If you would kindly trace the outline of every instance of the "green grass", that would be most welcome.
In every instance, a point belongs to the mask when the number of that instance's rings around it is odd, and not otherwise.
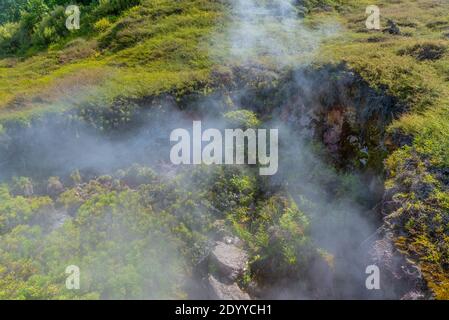
[[[414,136],[414,145],[417,151],[430,158],[432,163],[439,166],[449,166],[449,54],[447,49],[438,60],[419,60],[409,51],[418,46],[438,46],[444,48],[449,48],[449,38],[443,34],[449,29],[449,4],[432,5],[433,1],[410,1],[404,0],[389,4],[385,1],[378,4],[381,9],[382,25],[386,26],[386,20],[391,19],[399,25],[403,34],[398,36],[378,31],[369,31],[364,28],[365,17],[364,13],[365,3],[352,7],[348,13],[343,15],[342,21],[346,28],[346,32],[337,39],[330,41],[323,47],[320,59],[326,62],[338,63],[343,61],[351,68],[357,72],[374,88],[385,89],[390,94],[406,104],[410,110],[388,128],[391,133],[396,131]]]
[[[368,3],[353,4],[341,19],[347,31],[335,40],[328,42],[322,51],[320,59],[324,62],[345,63],[364,78],[372,87],[386,90],[391,95],[396,97],[408,107],[408,111],[390,125],[389,130],[390,135],[399,134],[413,137],[412,145],[399,148],[388,157],[385,163],[387,177],[386,188],[397,191],[394,198],[400,200],[401,207],[393,212],[387,219],[396,234],[396,246],[413,261],[419,265],[430,289],[438,299],[449,299],[449,280],[447,274],[447,243],[449,243],[447,224],[449,217],[449,192],[445,186],[435,178],[435,171],[449,167],[449,18],[449,3],[439,2],[437,6],[434,1],[427,0],[415,1],[402,0],[392,3],[385,1],[378,3],[381,9],[382,22],[385,27],[386,19],[391,19],[399,25],[402,35],[394,35],[364,29],[364,8]],[[436,59],[423,59],[422,48],[438,50],[439,54]],[[420,193],[421,186],[426,186],[434,191],[429,194]]]
[[[90,34],[83,39],[63,39],[44,51],[30,50],[27,55],[0,59],[0,121],[26,121],[31,117],[47,112],[63,111],[74,107],[86,105],[105,107],[112,105],[117,99],[139,99],[168,93],[178,97],[193,91],[200,91],[214,86],[211,74],[221,67],[219,61],[230,63],[223,60],[226,45],[213,46],[211,40],[221,32],[228,18],[226,6],[219,1],[195,0],[144,0],[141,5],[132,8],[118,17],[107,17],[109,23],[101,22],[96,33]],[[390,125],[389,132],[392,136],[398,133],[413,136],[412,146],[396,147],[385,163],[388,176],[387,187],[403,190],[401,197],[410,210],[395,213],[408,218],[399,221],[397,227],[408,234],[408,238],[396,238],[398,246],[423,268],[425,278],[438,298],[447,297],[449,282],[439,254],[448,248],[440,245],[449,242],[444,232],[428,233],[429,220],[415,218],[416,212],[437,214],[445,219],[449,216],[447,202],[449,193],[442,184],[434,184],[435,191],[425,199],[418,201],[412,191],[404,187],[408,183],[401,178],[407,171],[407,160],[417,164],[416,172],[432,180],[432,169],[449,168],[449,48],[449,2],[428,0],[375,1],[381,10],[382,26],[386,26],[388,18],[394,20],[401,30],[401,35],[392,35],[378,31],[368,31],[365,27],[365,7],[374,3],[370,0],[343,0],[339,1],[307,1],[312,9],[304,22],[311,28],[325,20],[341,23],[342,29],[338,37],[326,40],[313,64],[345,64],[359,74],[374,88],[384,90],[407,106],[408,111]],[[437,59],[422,59],[421,48],[443,48]],[[325,2],[334,6],[334,11],[320,10]]]
[[[213,31],[222,14],[223,10],[220,4],[204,0],[181,1],[167,0],[143,1],[142,5],[133,8],[126,12],[104,31],[95,37],[86,41],[80,40],[64,45],[54,45],[46,51],[27,58],[7,58],[0,60],[0,119],[24,118],[50,109],[62,110],[87,103],[102,106],[109,106],[117,97],[136,98],[156,95],[166,92],[181,94],[207,82],[212,65],[206,48],[203,44]]]

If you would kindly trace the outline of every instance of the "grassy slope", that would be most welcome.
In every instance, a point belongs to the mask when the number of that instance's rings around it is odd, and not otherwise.
[[[416,135],[417,146],[420,151],[430,154],[434,163],[443,166],[449,165],[449,99],[449,52],[445,53],[443,57],[434,61],[428,60],[420,61],[411,55],[402,54],[402,50],[421,44],[434,44],[448,48],[449,38],[443,34],[449,33],[449,3],[442,1],[423,0],[419,1],[409,1],[403,0],[390,5],[390,1],[380,1],[381,14],[383,26],[386,26],[386,20],[391,19],[398,23],[404,35],[392,35],[375,31],[371,33],[364,28],[364,13],[365,4],[359,4],[351,8],[349,13],[344,13],[343,23],[347,26],[348,31],[333,43],[328,44],[324,50],[327,58],[335,62],[345,61],[365,78],[372,86],[381,88],[386,87],[388,92],[406,102],[410,109],[409,113],[393,124],[391,130],[400,130],[404,133]],[[434,27],[435,22],[440,22],[439,27]]]
[[[339,39],[327,44],[323,51],[323,60],[337,63],[343,61],[360,74],[374,87],[387,88],[387,92],[399,98],[408,106],[409,111],[390,126],[391,136],[413,136],[413,145],[403,147],[392,153],[386,161],[388,179],[386,183],[387,193],[391,195],[391,201],[395,206],[386,218],[387,225],[393,230],[397,247],[413,261],[418,263],[429,286],[437,298],[449,299],[449,279],[447,271],[449,260],[449,192],[447,188],[447,169],[449,165],[449,49],[449,3],[445,1],[422,0],[418,1],[401,1],[381,1],[377,3],[381,9],[382,24],[385,28],[388,19],[395,21],[400,27],[402,35],[393,35],[364,29],[364,9],[368,2],[356,1],[339,17],[348,30]],[[430,45],[446,48],[446,52],[437,60],[419,60],[419,51],[414,49]]]
[[[408,105],[411,110],[391,126],[391,131],[414,136],[413,145],[395,151],[386,162],[389,173],[388,187],[402,189],[399,195],[405,199],[405,209],[394,214],[406,216],[400,223],[412,225],[410,217],[418,221],[415,227],[402,230],[404,237],[398,237],[398,245],[422,265],[424,273],[439,298],[448,297],[446,289],[449,285],[444,270],[448,257],[445,235],[449,205],[449,193],[429,172],[430,168],[449,168],[449,52],[436,61],[420,61],[411,54],[401,53],[417,44],[430,43],[448,47],[449,38],[443,34],[449,33],[449,5],[446,1],[426,0],[376,1],[381,9],[383,27],[388,17],[399,23],[403,35],[392,35],[376,31],[368,32],[365,28],[365,8],[371,1],[343,0],[338,13],[315,12],[308,20],[312,24],[324,16],[336,18],[345,28],[340,37],[324,44],[319,63],[343,61],[362,75],[373,87],[385,88]],[[127,12],[106,31],[90,39],[70,44],[61,49],[57,46],[27,59],[8,58],[0,60],[0,120],[24,118],[44,110],[62,109],[84,103],[102,106],[110,104],[117,97],[145,97],[167,92],[181,95],[194,89],[207,87],[211,81],[210,72],[218,66],[209,59],[207,39],[222,26],[224,7],[219,2],[203,0],[178,1],[170,0],[149,0]],[[413,192],[397,186],[404,184],[403,174],[410,160],[418,163],[416,166],[433,187],[431,195],[424,199],[417,199]],[[433,232],[434,219],[440,214],[442,230],[438,229],[437,236]],[[418,213],[432,212],[431,222],[426,220]]]
[[[109,28],[102,33],[86,41],[79,40],[66,44],[62,49],[57,46],[35,56],[25,59],[10,58],[0,60],[0,119],[27,117],[31,114],[47,109],[64,108],[89,102],[101,106],[109,104],[118,97],[139,97],[155,95],[164,92],[175,92],[180,94],[208,81],[211,64],[202,41],[209,36],[223,12],[220,4],[205,0],[180,1],[166,0],[144,1],[142,5],[129,10]]]

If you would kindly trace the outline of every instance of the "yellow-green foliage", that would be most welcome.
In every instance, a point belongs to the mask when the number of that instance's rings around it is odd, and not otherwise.
[[[312,244],[309,234],[309,221],[303,212],[299,210],[293,200],[277,195],[260,202],[256,211],[251,220],[244,224],[236,222],[239,220],[234,220],[234,225],[249,245],[252,251],[254,257],[251,265],[253,276],[261,281],[266,277],[273,279],[281,279],[288,276],[292,279],[300,278],[306,274],[309,263],[314,259],[322,256]]]
[[[110,176],[103,176],[83,184],[76,184],[55,198],[55,206],[50,198],[12,196],[5,185],[0,188],[0,299],[119,299],[142,298],[186,298],[181,285],[190,272],[193,265],[203,258],[212,230],[212,222],[222,217],[217,208],[222,209],[227,218],[229,230],[234,226],[237,232],[250,248],[251,260],[255,262],[254,269],[246,275],[247,282],[261,272],[271,273],[275,277],[280,277],[287,272],[305,271],[311,258],[318,255],[308,236],[308,219],[296,206],[293,201],[281,195],[273,195],[269,200],[258,203],[258,186],[255,175],[249,170],[236,167],[227,169],[206,167],[182,172],[173,180],[162,179],[149,168],[134,166]],[[73,291],[65,288],[65,268],[71,264],[79,266],[82,271],[81,289]],[[67,215],[63,225],[55,227],[53,219],[60,213]],[[261,270],[260,266],[267,263],[275,267]],[[38,215],[43,209],[46,215]]]
[[[392,197],[392,201],[400,204],[399,208],[390,214],[386,219],[389,225],[401,236],[396,239],[396,244],[398,248],[416,262],[421,268],[426,281],[436,298],[443,299],[448,299],[449,285],[446,266],[449,262],[449,235],[449,194],[440,181],[427,171],[426,164],[420,160],[418,154],[410,148],[405,148],[393,154],[387,161],[387,166],[390,170],[389,179],[386,186],[391,189],[398,188],[398,192]]]
[[[260,121],[255,113],[251,111],[242,109],[242,110],[231,111],[226,113],[224,116],[225,120],[229,123],[230,126],[240,128],[246,129],[249,128],[256,128],[260,125]]]
[[[12,196],[5,185],[0,188],[0,297],[4,299],[109,299],[150,298],[184,298],[181,285],[188,272],[185,268],[180,249],[191,252],[201,237],[194,232],[201,231],[201,226],[208,226],[208,220],[197,214],[199,201],[186,200],[189,195],[157,183],[144,185],[156,178],[149,168],[133,167],[113,177],[103,176],[84,185],[70,188],[56,199],[57,209],[53,207],[51,199],[16,196]],[[80,291],[67,290],[65,286],[65,268],[73,264],[79,266],[83,273]],[[63,226],[53,228],[52,217],[66,210],[75,218],[67,217]],[[133,191],[124,185],[139,187]],[[45,221],[44,214],[50,218]]]
[[[55,46],[44,52],[25,59],[5,58],[0,60],[0,118],[9,118],[26,117],[46,110],[59,111],[88,103],[99,106],[108,106],[118,97],[137,98],[156,95],[167,92],[181,95],[206,85],[209,81],[209,75],[212,65],[204,42],[212,33],[223,12],[223,6],[217,2],[202,0],[179,1],[171,0],[143,0],[142,4],[127,11],[110,26],[106,26],[106,20],[100,20],[97,26],[104,30],[103,34],[83,42],[79,41],[61,49],[61,46]]]
[[[33,216],[54,210],[52,200],[44,197],[12,196],[7,187],[0,186],[0,298],[65,298],[74,296],[60,288],[63,278],[63,266],[73,262],[101,267],[100,258],[105,255],[110,263],[107,269],[93,269],[88,288],[77,296],[82,298],[115,297],[140,297],[143,291],[129,284],[144,281],[139,267],[154,275],[154,271],[130,258],[122,263],[114,258],[120,250],[143,253],[152,239],[139,237],[147,231],[164,228],[176,232],[185,243],[201,243],[209,229],[215,207],[222,211],[235,230],[250,246],[255,272],[285,273],[304,269],[308,258],[317,253],[307,238],[308,220],[290,199],[277,196],[258,202],[257,181],[252,174],[231,170],[214,172],[212,182],[200,173],[192,173],[198,184],[195,194],[178,186],[144,182],[138,193],[115,186],[106,188],[102,182],[94,181],[85,186],[83,195],[74,187],[57,196],[56,205],[79,217],[48,237],[43,237],[41,227],[33,222]],[[448,52],[449,2],[428,0],[376,1],[381,10],[382,26],[386,27],[387,19],[395,20],[401,31],[400,35],[367,30],[365,8],[374,2],[370,0],[311,1],[304,1],[309,9],[335,7],[336,11],[311,10],[304,23],[312,27],[324,19],[332,19],[342,25],[340,36],[327,41],[321,48],[314,64],[344,62],[374,88],[383,90],[403,103],[407,111],[390,126],[389,133],[413,136],[413,144],[395,150],[384,163],[389,175],[386,187],[399,190],[394,198],[404,204],[390,217],[399,233],[406,232],[408,237],[397,237],[395,244],[419,264],[430,287],[438,298],[449,298],[447,221],[449,216],[449,195],[431,169],[449,168],[449,56]],[[41,42],[51,43],[48,50],[0,59],[0,121],[23,120],[42,112],[59,112],[78,106],[108,107],[119,99],[138,99],[168,93],[178,98],[189,91],[208,92],[213,84],[212,71],[222,68],[210,57],[220,57],[222,53],[211,47],[211,38],[223,29],[227,8],[221,1],[199,0],[155,0],[127,1],[104,1],[96,12],[98,16],[92,23],[93,33],[72,35],[65,38],[54,32],[53,22],[48,19],[35,28],[41,32]],[[11,38],[20,26],[15,23],[0,27],[0,41]],[[244,111],[228,114],[231,120],[241,118],[255,127],[259,120]],[[413,190],[417,176],[433,191],[424,197]],[[132,181],[153,178],[127,172],[120,180],[125,185],[134,186]],[[178,290],[177,285],[164,278],[163,298]],[[178,242],[167,231],[156,243],[166,240],[178,249]],[[102,274],[112,276],[101,285],[91,279]],[[126,226],[124,231],[113,224],[102,223],[110,218]],[[187,257],[201,254],[182,246]],[[78,254],[86,248],[93,251],[92,256]],[[419,163],[411,174],[407,174],[410,164]],[[88,239],[80,240],[80,232],[88,233]],[[432,60],[425,57],[427,48],[433,55]],[[126,231],[139,235],[129,240]],[[150,253],[156,256],[165,253],[156,249]],[[179,263],[174,261],[173,274],[178,270]],[[91,247],[91,243],[101,243],[99,248]],[[114,281],[118,269],[121,275]],[[24,179],[17,184],[23,187]]]
[[[100,32],[103,32],[107,30],[111,26],[111,22],[106,18],[103,18],[99,20],[94,24],[94,29]]]
[[[339,17],[346,30],[339,38],[328,42],[322,47],[320,61],[337,63],[344,62],[362,76],[372,87],[385,90],[405,105],[407,112],[393,122],[388,131],[393,136],[397,134],[413,137],[412,145],[395,150],[387,159],[385,163],[388,174],[387,188],[401,190],[393,198],[402,203],[402,207],[392,213],[390,218],[398,233],[407,231],[407,237],[397,238],[397,245],[422,268],[426,280],[437,298],[448,299],[449,283],[447,276],[447,242],[449,211],[446,200],[449,195],[429,169],[449,168],[449,57],[448,53],[449,43],[448,31],[449,25],[449,2],[439,2],[437,6],[430,0],[415,1],[409,0],[399,1],[376,1],[381,11],[381,24],[383,28],[387,27],[387,20],[392,19],[401,30],[400,36],[378,31],[370,31],[365,28],[365,7],[374,3],[367,1],[344,1],[346,12]],[[413,191],[419,187],[418,178],[428,188],[434,188],[434,192],[424,199]],[[416,171],[408,172],[417,163]]]
[[[434,164],[440,166],[449,166],[449,79],[447,71],[449,66],[449,57],[448,53],[449,39],[444,34],[444,26],[448,27],[449,4],[442,3],[437,7],[433,6],[431,1],[413,1],[403,0],[393,4],[385,1],[376,4],[381,8],[382,25],[386,28],[386,19],[393,19],[399,26],[403,35],[392,35],[383,33],[379,31],[369,31],[364,28],[364,13],[365,3],[352,7],[343,22],[349,30],[338,39],[331,41],[323,48],[321,58],[325,61],[344,61],[357,72],[375,88],[386,88],[387,92],[407,105],[410,111],[401,118],[394,122],[389,132],[397,131],[415,136],[414,147],[425,156],[429,156]],[[419,59],[422,50],[427,47],[431,50],[440,50],[442,54],[433,60]]]
[[[26,198],[21,196],[15,197],[11,195],[7,186],[2,184],[0,187],[0,234],[2,234],[21,224],[29,223],[33,218],[40,219],[40,215],[46,214],[46,211],[51,210],[52,202],[50,198],[46,197],[38,197]]]

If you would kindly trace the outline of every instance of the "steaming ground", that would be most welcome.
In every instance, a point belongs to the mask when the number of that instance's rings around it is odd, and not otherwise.
[[[179,169],[170,164],[169,156],[170,150],[169,136],[173,129],[181,127],[191,131],[193,118],[167,106],[146,112],[146,125],[117,136],[109,135],[96,131],[83,122],[78,122],[67,125],[62,118],[48,120],[43,123],[36,123],[21,133],[19,137],[11,137],[10,158],[20,159],[16,162],[2,161],[8,165],[2,167],[3,176],[30,176],[34,181],[45,180],[52,176],[60,176],[64,182],[69,180],[69,174],[78,169],[84,178],[94,178],[104,174],[110,174],[120,169],[129,167],[135,162],[155,169],[161,179],[171,180],[177,176]],[[371,214],[368,207],[355,200],[358,195],[370,196],[370,190],[358,190],[358,194],[350,194],[353,190],[347,189],[348,195],[342,195],[340,190],[335,190],[332,186],[339,186],[348,177],[332,169],[313,149],[313,145],[309,136],[294,126],[279,119],[273,114],[269,122],[262,123],[261,128],[278,128],[280,132],[280,161],[278,174],[269,179],[273,189],[285,189],[293,197],[300,208],[311,218],[312,238],[317,246],[325,249],[334,256],[335,266],[335,279],[326,284],[333,290],[323,293],[322,298],[370,298],[364,287],[365,273],[365,253],[361,246],[362,242],[376,231],[377,224],[368,218]],[[283,299],[305,299],[318,298],[305,292],[299,282],[296,286],[291,282],[288,288],[273,288],[268,292],[264,293],[267,297]],[[211,111],[202,118],[204,128],[226,128],[226,121],[213,116]],[[183,177],[183,188],[196,190],[196,183]],[[179,263],[184,259],[181,255],[175,254],[176,249],[171,249],[170,259]],[[109,233],[109,237],[116,238],[115,234],[121,234],[122,227],[117,226]],[[100,260],[91,273],[97,274],[101,264]],[[80,234],[89,242],[89,230]],[[107,224],[109,213],[102,221]],[[147,264],[151,265],[151,257],[147,257]],[[117,255],[126,254],[118,249]],[[194,291],[191,296],[199,296]],[[361,188],[367,187],[360,183]],[[198,215],[205,214],[197,211]],[[193,291],[203,289],[189,289]],[[63,219],[71,219],[67,216]]]
[[[155,168],[162,176],[169,174],[176,175],[176,170],[169,164],[170,132],[176,128],[191,128],[192,116],[178,111],[174,106],[164,105],[143,114],[141,126],[118,134],[102,133],[82,121],[71,121],[57,117],[35,122],[29,128],[5,138],[11,141],[1,153],[0,168],[0,178],[5,180],[15,176],[30,176],[36,180],[56,176],[66,177],[76,169],[93,178],[138,163]],[[312,235],[315,243],[335,256],[336,279],[330,284],[331,290],[322,295],[326,298],[370,298],[365,289],[364,254],[360,244],[377,229],[377,224],[367,217],[369,209],[355,201],[351,195],[335,197],[331,182],[344,180],[346,176],[333,170],[315,152],[308,136],[277,118],[273,118],[261,127],[281,129],[280,172],[270,181],[273,186],[285,188],[303,210],[311,217]],[[335,32],[336,28],[328,25],[312,30],[308,29],[298,17],[299,12],[293,1],[285,0],[273,1],[233,0],[231,19],[224,39],[217,36],[216,42],[225,41],[228,48],[226,59],[237,64],[254,64],[267,59],[272,67],[281,68],[294,65],[297,58],[309,60],[319,48],[320,43]],[[274,288],[265,295],[272,298],[305,299],[312,298],[302,291],[300,284],[293,283],[289,288]],[[167,252],[166,261],[179,265],[186,264],[174,247]],[[210,111],[205,120],[205,126],[221,128],[226,126],[222,119],[214,117]],[[107,264],[97,259],[92,266],[91,274],[101,277],[101,269]],[[143,268],[151,266],[154,256],[146,256],[137,264]],[[123,233],[119,224],[108,236],[120,238]],[[117,257],[126,254],[127,246],[123,246],[114,251]],[[198,104],[222,105],[221,101],[213,101],[209,99]],[[308,85],[305,79],[298,77],[295,81],[304,88]],[[237,107],[246,108],[236,99]],[[241,97],[245,97],[245,92],[239,92]],[[369,189],[360,192],[369,194]],[[103,219],[109,219],[111,215],[106,215]],[[126,228],[125,233],[132,232]]]
[[[288,66],[297,66],[298,60],[303,64],[310,62],[322,42],[336,34],[340,28],[338,24],[329,22],[312,28],[305,26],[303,20],[299,18],[301,11],[294,0],[259,1],[252,0],[231,0],[232,7],[231,12],[232,19],[227,27],[224,38],[218,36],[215,40],[216,45],[220,45],[219,42],[225,42],[230,49],[227,53],[227,60],[244,64],[257,64],[257,61],[263,61],[277,68]]]
[[[343,173],[341,177],[320,159],[313,150],[310,143],[310,132],[299,132],[287,124],[275,118],[266,127],[278,127],[281,131],[280,172],[273,180],[275,184],[284,184],[300,206],[310,206],[308,213],[312,218],[312,231],[315,242],[335,255],[337,282],[333,283],[331,297],[336,298],[364,297],[369,298],[365,285],[366,251],[361,246],[364,240],[374,233],[378,225],[378,221],[373,221],[371,212],[365,207],[357,203],[351,196],[336,198],[331,186],[325,184],[346,179]],[[264,1],[244,0],[232,0],[232,18],[226,34],[230,49],[229,54],[230,60],[249,65],[258,64],[254,61],[263,61],[278,69],[288,66],[303,67],[311,61],[323,41],[336,35],[341,27],[335,23],[328,23],[312,29],[305,26],[304,21],[298,17],[301,13],[293,0]],[[278,298],[312,298],[294,288],[288,291],[281,289],[271,294]],[[315,89],[299,72],[294,79],[307,95],[312,96]],[[361,193],[370,194],[369,188],[365,186]],[[240,93],[242,97],[246,93]]]
[[[10,141],[5,146],[1,156],[0,169],[3,164],[0,177],[7,178],[21,175],[25,172],[30,173],[35,178],[52,176],[66,176],[75,170],[100,174],[110,173],[115,170],[138,162],[152,165],[169,161],[169,154],[170,146],[168,138],[172,129],[188,125],[188,120],[177,110],[165,104],[163,110],[156,110],[145,118],[146,125],[115,134],[108,132],[102,132],[83,121],[67,119],[67,117],[53,117],[37,120],[30,126],[16,135],[12,132],[10,137],[6,136],[3,140]]]

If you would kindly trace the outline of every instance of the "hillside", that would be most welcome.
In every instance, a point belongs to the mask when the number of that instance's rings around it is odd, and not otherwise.
[[[379,1],[381,30],[368,30],[365,25],[369,1],[343,0],[268,1],[184,0],[132,0],[80,1],[80,29],[69,31],[65,26],[65,7],[71,1],[27,0],[16,1],[0,0],[0,237],[0,299],[130,299],[215,298],[372,299],[449,298],[449,3],[444,0],[417,0]],[[174,166],[169,162],[171,129],[192,127],[192,120],[201,120],[208,126],[220,128],[279,128],[279,172],[271,177],[259,176],[258,165],[206,166]],[[381,290],[365,290],[366,266],[375,264],[381,269]],[[81,271],[80,291],[66,288],[66,266],[77,265]],[[236,256],[237,264],[229,266],[227,256]]]

